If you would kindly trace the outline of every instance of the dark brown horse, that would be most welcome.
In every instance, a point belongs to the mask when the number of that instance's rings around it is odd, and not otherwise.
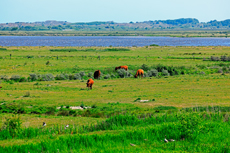
[[[101,71],[100,70],[96,70],[94,73],[94,79],[99,79],[101,74]]]

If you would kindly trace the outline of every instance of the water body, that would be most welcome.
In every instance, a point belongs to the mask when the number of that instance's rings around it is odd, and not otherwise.
[[[230,38],[188,38],[166,37],[148,37],[140,36],[136,37],[132,36],[69,36],[16,36],[0,36],[0,46],[111,46],[109,45],[116,46],[146,46],[152,44],[156,44],[160,46],[230,46]]]

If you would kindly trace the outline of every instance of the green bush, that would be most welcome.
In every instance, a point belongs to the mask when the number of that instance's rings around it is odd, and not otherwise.
[[[123,78],[131,77],[132,75],[130,72],[123,69],[118,69],[117,72],[120,77]]]
[[[77,49],[50,49],[50,51],[55,52],[65,52],[78,51]]]
[[[178,115],[178,119],[180,124],[180,128],[179,128],[181,131],[181,138],[186,138],[195,139],[199,134],[199,132],[203,132],[201,130],[201,126],[198,125],[201,124],[201,115],[200,117],[198,113],[185,113]]]
[[[29,79],[32,81],[34,81],[38,80],[38,78],[37,74],[28,74],[30,75]]]
[[[220,60],[223,61],[230,61],[230,55],[229,57],[225,56],[221,56]]]
[[[218,69],[218,72],[216,73],[223,73],[223,70],[222,69]]]
[[[26,58],[34,58],[34,56],[28,55],[27,54]]]
[[[35,114],[43,114],[47,112],[47,108],[43,107],[40,107],[34,106],[31,111],[30,113]]]
[[[21,125],[22,123],[19,116],[12,116],[14,117],[7,118],[2,127],[2,130],[8,131],[11,136],[11,137],[15,137],[17,134],[18,133],[21,131]]]
[[[46,113],[45,114],[51,115],[55,115],[56,109],[55,107],[48,107]]]
[[[85,76],[85,72],[82,71],[80,72],[79,73],[81,77],[81,78]]]
[[[210,60],[211,58],[211,61],[220,61],[220,58],[219,57],[211,56]]]
[[[97,108],[97,106],[98,105],[94,104],[90,107],[93,108]]]
[[[112,73],[111,76],[111,78],[117,78],[117,76],[116,75]]]
[[[28,80],[24,77],[21,77],[19,81],[20,82],[26,82]]]
[[[70,114],[69,115],[69,110],[61,110],[63,111],[59,111],[57,115],[60,116],[69,116]]]
[[[145,70],[143,71],[148,71],[149,69],[148,65],[144,64],[141,66],[141,69]]]
[[[58,80],[68,80],[69,79],[69,75],[67,74],[58,74],[60,75],[56,75],[55,79]]]
[[[69,74],[69,80],[74,80],[74,75],[73,74]]]
[[[96,49],[91,48],[83,49],[77,50],[79,49],[68,48],[70,49],[50,49],[50,51],[55,52],[68,52],[81,51],[95,51]]]
[[[104,79],[110,79],[111,78],[110,74],[108,74],[104,76]]]
[[[162,75],[165,76],[169,76],[170,74],[169,75],[168,70],[162,70]]]
[[[158,71],[156,69],[152,69],[148,71],[147,72],[147,73],[149,77],[153,77],[154,75],[154,77],[158,76]]]
[[[5,48],[0,48],[0,50],[8,50]]]
[[[22,108],[22,106],[16,103],[11,103],[5,104],[5,103],[1,105],[0,106],[0,112],[3,113],[17,113],[18,111],[18,109]]]
[[[158,46],[160,45],[154,44],[149,45],[152,46]]]
[[[81,75],[79,73],[75,73],[77,74],[74,74],[74,80],[81,80]]]
[[[89,72],[87,76],[91,78],[93,77],[93,72]]]
[[[69,113],[69,115],[74,115],[76,112],[76,110],[70,110]]]
[[[106,48],[108,49],[104,49],[104,51],[130,51],[130,49],[126,48]],[[112,47],[112,46],[111,45],[111,47]]]
[[[7,75],[1,75],[0,78],[1,79],[5,81],[8,81],[9,79]]]
[[[19,82],[21,77],[18,75],[12,75],[10,79],[11,80],[16,81],[14,82]]]
[[[44,74],[41,76],[43,82],[44,81],[53,81],[54,80],[54,76],[51,74]]]

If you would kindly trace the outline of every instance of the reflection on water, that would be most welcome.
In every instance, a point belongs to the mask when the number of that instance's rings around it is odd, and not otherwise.
[[[121,36],[86,36],[70,36],[72,37],[64,36],[0,36],[0,45],[3,46],[111,46],[109,45],[116,46],[146,46],[152,44],[156,44],[160,46],[230,46],[230,38],[187,38],[165,37],[135,37],[129,36],[131,37]]]

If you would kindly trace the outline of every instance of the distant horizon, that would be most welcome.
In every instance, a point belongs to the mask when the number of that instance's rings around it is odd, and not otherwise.
[[[21,21],[17,20],[9,22],[0,22],[0,24],[3,23],[8,23],[23,22],[28,22],[26,23],[30,22],[28,23],[33,22],[38,22],[53,21],[64,21],[72,23],[80,23],[85,22],[83,23],[94,22],[111,22],[109,21],[119,23],[124,23],[135,22],[133,23],[140,22],[149,21],[164,20],[170,20],[183,19],[181,18],[188,19],[186,18],[197,19],[200,23],[202,22],[206,22],[204,23],[209,22],[214,20],[221,21],[222,21],[230,19],[230,16],[229,18],[221,19],[211,19],[206,21],[202,21],[197,18],[193,17],[182,17],[178,18],[174,18],[160,19],[153,19],[138,21],[138,20],[122,21],[121,22],[112,20],[99,20],[83,21],[70,21],[66,20],[50,19],[41,20],[25,21]]]
[[[163,20],[185,18],[195,18],[202,22],[207,22],[211,20],[216,20],[221,21],[230,18],[229,12],[230,0],[191,0],[187,1],[181,0],[163,0],[159,1],[145,0],[140,1],[138,0],[118,0],[109,2],[105,0],[96,1],[92,0],[85,1],[75,0],[41,0],[37,1],[25,0],[12,0],[6,1],[2,0],[0,3],[0,15],[1,13],[0,23],[28,22],[36,22],[50,20],[74,22],[81,22],[104,21],[113,21],[119,23],[136,22],[140,22],[152,20]]]
[[[135,22],[133,23],[140,22],[151,21],[155,21],[157,20],[152,20],[138,21],[134,21],[122,22],[112,21],[114,20],[102,21],[94,20],[85,22],[81,21],[71,22],[66,20],[62,20],[48,19],[49,20],[37,21],[19,21],[11,22],[7,22],[1,23],[0,21],[0,24],[9,23],[23,22],[26,23],[42,22],[51,21],[59,21],[63,22],[76,23],[83,23],[98,22],[111,22],[120,23],[124,23]],[[173,19],[158,19],[163,21],[166,20],[172,20],[183,19],[181,18],[177,18]],[[200,19],[194,18],[190,18],[192,19],[196,19],[200,22],[198,23],[202,23],[203,21],[198,20]],[[218,21],[230,20],[230,18],[228,18],[221,20],[217,20]],[[203,23],[206,23],[217,19],[213,19],[205,22]],[[188,18],[183,18],[186,19]]]

